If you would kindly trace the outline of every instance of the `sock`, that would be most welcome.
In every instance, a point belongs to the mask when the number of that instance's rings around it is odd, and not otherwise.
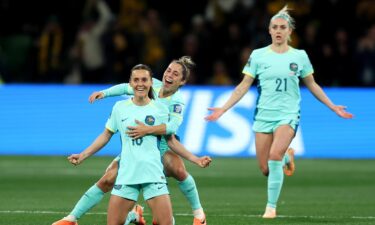
[[[70,214],[74,216],[78,219],[101,201],[104,195],[104,192],[98,187],[97,187],[95,183],[91,188],[87,190],[77,203],[74,208]]]
[[[284,156],[282,160],[282,166],[284,166],[290,162],[290,159],[289,154],[284,154]]]
[[[281,190],[283,182],[283,178],[284,176],[282,166],[282,161],[278,161],[270,160],[268,162],[269,171],[268,182],[268,198],[267,207],[276,208],[277,203]]]
[[[69,215],[65,217],[62,219],[72,222],[76,222],[77,220],[75,216],[73,215]]]
[[[138,219],[138,215],[134,212],[132,211],[131,210],[128,214],[126,219],[124,225],[127,225],[137,220]]]
[[[203,220],[205,216],[204,212],[202,208],[198,208],[200,209],[193,210],[193,213],[194,217],[200,219],[198,220]]]
[[[202,208],[201,203],[200,205],[199,195],[196,186],[195,182],[192,176],[189,174],[187,178],[183,181],[178,182],[178,184],[179,188],[184,195],[186,197],[192,208],[194,210]]]

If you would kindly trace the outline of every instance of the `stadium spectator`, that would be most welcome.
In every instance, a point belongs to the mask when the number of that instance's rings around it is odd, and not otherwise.
[[[256,153],[260,168],[263,174],[268,177],[268,184],[267,188],[268,198],[265,213],[264,211],[263,218],[276,218],[276,206],[281,190],[284,176],[283,171],[283,166],[285,175],[292,175],[294,171],[294,149],[287,149],[295,135],[299,123],[300,113],[300,104],[299,79],[301,79],[313,95],[320,101],[339,116],[343,118],[352,118],[352,114],[345,111],[345,107],[333,104],[320,87],[314,80],[313,74],[314,70],[305,51],[293,48],[288,44],[291,34],[295,27],[294,20],[289,14],[287,6],[286,6],[272,17],[269,24],[269,31],[272,41],[271,45],[253,51],[249,58],[247,63],[243,69],[244,77],[241,83],[236,87],[231,96],[221,108],[208,108],[213,112],[205,119],[209,121],[214,121],[220,118],[223,114],[237,103],[247,92],[256,78],[258,83],[259,97],[257,103],[253,128],[255,132]]]
[[[203,157],[199,158],[195,157],[184,148],[174,136],[178,128],[182,121],[184,109],[184,104],[179,88],[185,84],[189,78],[191,68],[194,64],[189,57],[182,57],[181,59],[172,61],[164,74],[162,82],[154,79],[154,89],[157,91],[155,97],[169,108],[170,112],[170,121],[164,125],[154,127],[144,126],[140,123],[138,127],[131,127],[131,131],[129,135],[134,138],[140,138],[147,134],[159,135],[164,134],[172,135],[168,142],[169,147],[173,152],[167,149],[162,154],[164,169],[167,176],[171,176],[178,180],[178,186],[189,202],[193,210],[194,220],[194,224],[206,225],[206,220],[204,212],[200,202],[199,196],[194,179],[187,171],[183,162],[174,152],[178,153],[187,159],[204,168],[210,161],[210,157]],[[95,184],[83,195],[70,214],[62,220],[58,221],[53,225],[74,225],[75,221],[100,202],[104,194],[111,190],[113,187],[115,175],[117,174],[119,158],[116,158],[109,166],[101,179]],[[113,87],[90,95],[89,100],[91,103],[101,98],[127,94],[135,93],[130,89],[129,84],[120,84]],[[64,222],[72,222],[66,224]]]
[[[36,76],[35,80],[39,82],[48,82],[61,83],[66,73],[64,66],[64,40],[64,33],[59,20],[56,15],[51,15],[48,19],[38,39],[37,46],[37,65]]]
[[[356,56],[358,65],[359,81],[362,86],[375,86],[375,24],[373,24],[367,31],[365,35],[361,37],[357,47],[357,51]]]
[[[104,0],[87,0],[85,15],[85,22],[81,25],[77,35],[77,39],[74,47],[76,51],[80,61],[81,65],[81,69],[82,81],[85,83],[101,83],[106,82],[105,69],[105,65],[106,61],[104,56],[103,35],[107,30],[110,22],[112,18],[112,14],[110,9]],[[96,20],[94,17],[96,11],[98,13],[98,17]]]

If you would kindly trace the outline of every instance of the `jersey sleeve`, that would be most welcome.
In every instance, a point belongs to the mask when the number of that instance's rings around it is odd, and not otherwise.
[[[306,76],[310,75],[314,73],[314,70],[312,65],[307,54],[303,49],[302,52],[302,57],[303,67],[301,73],[301,78],[308,77]]]
[[[246,64],[243,69],[242,73],[251,77],[255,78],[256,76],[257,66],[255,54],[256,54],[255,51],[253,51],[250,56]]]
[[[115,112],[117,112],[116,108],[117,108],[118,103],[116,103],[113,108],[111,113],[107,121],[105,126],[106,128],[107,129],[114,133],[115,133],[119,130],[118,129],[116,121],[117,113]]]
[[[173,100],[169,106],[169,119],[167,123],[166,124],[166,134],[168,135],[172,134],[176,134],[178,129],[181,124],[183,120],[183,117],[185,105],[182,101],[178,100],[175,100],[174,102]]]
[[[130,86],[129,83],[123,83],[111,87],[107,89],[101,91],[104,95],[104,97],[110,97],[124,95],[132,95],[134,94],[133,90]]]

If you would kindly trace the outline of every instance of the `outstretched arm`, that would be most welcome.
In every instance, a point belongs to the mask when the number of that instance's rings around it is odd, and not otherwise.
[[[227,101],[222,107],[218,108],[209,108],[207,109],[213,112],[208,116],[204,118],[207,120],[210,121],[215,121],[220,118],[223,114],[237,103],[248,91],[254,80],[254,78],[250,76],[246,75],[244,75],[244,77],[240,84],[236,86],[235,90],[232,93],[230,97]]]
[[[318,100],[324,104],[333,111],[339,116],[346,119],[350,119],[353,118],[353,115],[345,110],[346,106],[339,105],[335,105],[328,97],[320,86],[316,83],[314,78],[312,74],[302,79],[304,83],[309,90]]]
[[[174,135],[170,135],[172,136],[168,136],[167,143],[171,150],[175,152],[179,155],[185,159],[190,161],[194,163],[202,168],[208,167],[212,160],[211,159],[209,156],[198,157],[193,154],[186,149],[175,137]]]
[[[89,97],[89,102],[92,103],[96,101],[97,100],[102,99],[106,97],[120,96],[125,94],[128,95],[132,95],[133,93],[128,83],[122,83],[124,84],[119,84],[111,87],[107,89],[100,91],[93,92]]]
[[[113,134],[112,132],[107,129],[105,129],[94,141],[93,143],[82,152],[79,154],[73,154],[68,157],[68,160],[74,165],[78,165],[84,161],[84,160],[97,152],[101,149],[108,143],[111,138]]]

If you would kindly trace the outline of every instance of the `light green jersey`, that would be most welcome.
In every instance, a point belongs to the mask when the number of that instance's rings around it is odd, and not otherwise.
[[[129,100],[119,101],[114,106],[111,115],[106,124],[107,129],[114,133],[119,132],[121,136],[122,146],[120,165],[118,175],[116,180],[116,184],[124,184],[129,185],[147,183],[167,183],[163,171],[163,166],[161,162],[161,157],[159,149],[160,136],[148,135],[138,139],[133,139],[126,134],[127,128],[129,126],[136,126],[135,120],[138,120],[150,126],[165,123],[168,119],[168,109],[163,105],[153,100],[148,104],[144,106],[136,106],[130,98]]]
[[[159,101],[168,107],[170,116],[170,120],[166,122],[166,134],[176,134],[179,126],[180,126],[183,120],[183,116],[185,105],[182,94],[179,90],[171,96],[164,98],[159,98],[159,93],[162,87],[162,83],[160,80],[153,78],[153,84],[154,94],[157,101]],[[105,97],[110,97],[124,95],[134,95],[133,90],[128,83],[122,83],[101,91]]]
[[[289,50],[284,53],[277,53],[270,49],[270,45],[266,47],[254,50],[250,56],[248,61],[243,70],[244,74],[252,77],[258,80],[257,88],[258,90],[258,97],[255,115],[255,120],[264,121],[276,121],[286,119],[299,119],[300,106],[301,96],[300,98],[299,78],[303,78],[309,75],[313,74],[313,68],[305,51],[296,49],[289,46]]]

